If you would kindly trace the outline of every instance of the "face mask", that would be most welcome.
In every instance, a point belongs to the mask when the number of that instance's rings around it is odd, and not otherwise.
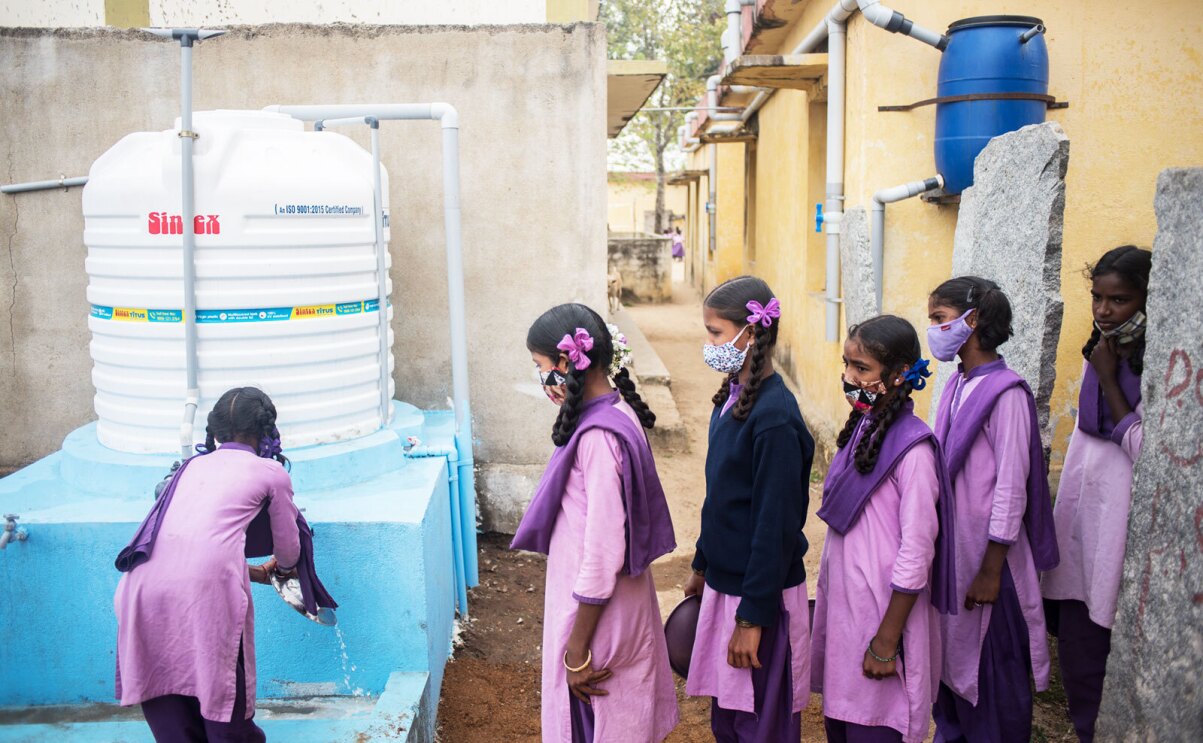
[[[566,397],[566,377],[558,370],[554,368],[547,371],[537,370],[539,380],[548,399],[556,405],[561,405]]]
[[[927,332],[929,349],[936,359],[947,362],[953,360],[961,348],[975,330],[965,320],[974,309],[970,309],[953,321],[940,325],[933,325],[928,327]]]
[[[1108,331],[1103,331],[1096,322],[1095,326],[1104,338],[1114,338],[1118,344],[1122,345],[1131,343],[1143,337],[1147,320],[1145,313],[1138,310],[1135,314],[1122,324]]]
[[[883,393],[866,389],[847,381],[847,379],[842,379],[844,394],[850,401],[855,410],[863,412],[872,408]]]
[[[716,371],[726,374],[730,374],[740,371],[745,363],[748,347],[741,350],[735,347],[735,342],[741,337],[747,326],[730,341],[721,345],[704,344],[703,349],[703,357],[706,364]]]

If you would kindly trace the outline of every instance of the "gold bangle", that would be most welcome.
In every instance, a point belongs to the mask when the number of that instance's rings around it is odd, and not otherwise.
[[[737,626],[741,628],[753,628],[759,626],[754,623],[744,619],[737,616],[736,621]]]
[[[590,666],[592,657],[591,656],[591,650],[587,651],[587,657],[584,663],[578,667],[574,668],[570,666],[567,661],[567,650],[565,650],[563,658],[563,663],[566,670],[571,673],[578,673],[584,670]]]

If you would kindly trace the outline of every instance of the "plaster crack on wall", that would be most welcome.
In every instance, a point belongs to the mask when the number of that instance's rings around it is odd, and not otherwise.
[[[12,276],[10,303],[8,309],[8,322],[10,334],[10,350],[12,357],[12,373],[15,380],[17,372],[17,355],[14,312],[17,300],[17,293],[19,280],[15,262],[14,242],[19,229],[19,201],[18,197],[13,197],[14,218],[12,230],[8,236],[7,245],[7,250]],[[10,152],[9,161],[9,182],[13,181],[12,155]]]

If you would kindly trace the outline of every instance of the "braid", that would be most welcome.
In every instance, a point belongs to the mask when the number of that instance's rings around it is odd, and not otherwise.
[[[215,438],[212,424],[206,427],[206,437],[204,445],[205,454],[211,453],[217,449]]]
[[[725,376],[723,381],[719,389],[712,398],[713,405],[718,406],[723,405],[726,401],[730,393],[730,386],[737,377],[739,373],[734,373]]]
[[[561,407],[553,428],[552,440],[557,447],[565,445],[569,440],[577,427],[584,390],[584,372],[573,368],[567,376],[565,385],[566,389],[566,397]]]
[[[863,417],[864,413],[853,408],[845,425],[837,437],[837,448],[842,449],[847,445],[853,434],[857,426]]]
[[[621,367],[612,379],[623,399],[629,404],[636,414],[644,428],[653,428],[656,420],[655,414],[643,400],[637,392],[633,381],[626,367]]]
[[[1094,327],[1088,340],[1082,349],[1082,353],[1085,359],[1089,361],[1092,354],[1097,345],[1101,340],[1102,336],[1100,330],[1096,327]]]
[[[855,452],[855,467],[862,475],[872,471],[877,463],[878,456],[889,428],[902,410],[904,403],[909,400],[912,388],[910,381],[904,381],[896,393],[890,396],[880,414],[872,418]]]
[[[1137,342],[1130,355],[1127,359],[1128,367],[1138,376],[1143,375],[1143,360],[1146,347],[1146,340],[1143,336]]]
[[[754,344],[751,352],[752,356],[748,383],[742,388],[740,396],[733,408],[732,413],[733,418],[738,421],[745,421],[756,401],[759,390],[763,382],[762,372],[764,368],[767,351],[765,340],[769,330],[760,324],[754,324]]]

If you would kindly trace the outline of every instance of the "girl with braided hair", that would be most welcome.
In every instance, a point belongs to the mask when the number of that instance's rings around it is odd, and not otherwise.
[[[780,326],[781,306],[764,280],[744,275],[717,286],[703,302],[703,320],[710,342],[702,348],[705,362],[725,377],[714,400],[706,465],[706,497],[702,509],[700,533],[685,596],[701,594],[701,605],[686,688],[689,695],[711,697],[711,728],[719,742],[799,740],[802,710],[809,699],[809,618],[803,559],[808,544],[801,530],[807,513],[809,480],[814,444],[795,399],[774,369],[772,355]]]
[[[954,495],[957,597],[963,604],[959,613],[941,616],[944,657],[942,681],[934,709],[937,741],[998,743],[1030,739],[1033,702],[1029,677],[1034,675],[1036,690],[1048,689],[1050,663],[1038,572],[1050,570],[1059,562],[1046,467],[1034,398],[1025,380],[1009,368],[997,349],[1012,336],[1012,310],[1006,295],[994,282],[971,275],[944,281],[929,297],[928,345],[934,357],[945,362],[959,356],[961,364],[941,395],[934,429],[944,452]]]
[[[1072,720],[1080,741],[1092,741],[1102,692],[1124,559],[1134,463],[1142,447],[1141,380],[1145,342],[1145,310],[1152,256],[1150,252],[1130,245],[1109,250],[1090,270],[1094,328],[1082,352],[1085,359],[1076,426],[1070,438],[1053,513],[1062,563],[1042,577],[1043,594],[1058,641],[1058,656]]]
[[[156,740],[217,740],[246,743],[266,740],[262,730],[254,723],[256,674],[251,579],[266,583],[271,572],[290,577],[302,559],[302,540],[291,482],[280,447],[275,408],[267,394],[255,388],[235,388],[221,395],[209,416],[205,445],[178,469],[129,546],[118,557],[117,566],[123,573],[113,601],[118,620],[117,661],[117,695],[122,705],[139,704]],[[267,514],[274,557],[264,566],[247,567],[248,532],[261,513]],[[203,610],[196,610],[199,595],[203,595]]]
[[[939,448],[931,429],[913,413],[912,391],[924,389],[929,372],[913,325],[901,318],[882,314],[850,328],[844,347],[843,389],[852,411],[837,441],[838,449],[825,479],[822,505],[816,515],[828,524],[818,577],[811,655],[812,690],[821,693],[828,742],[883,743],[887,741],[922,741],[926,737],[940,677],[939,613],[955,611],[951,494]]]
[[[676,548],[671,519],[645,431],[656,418],[640,398],[625,364],[629,356],[624,337],[609,328],[597,313],[582,304],[564,304],[548,310],[531,325],[526,342],[548,398],[561,407],[551,433],[555,450],[510,547],[547,554],[542,671],[542,733],[545,743],[660,742],[678,723],[675,691],[650,563]]]

